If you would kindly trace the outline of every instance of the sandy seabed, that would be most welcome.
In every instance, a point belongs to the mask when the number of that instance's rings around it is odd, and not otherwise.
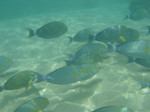
[[[9,57],[14,60],[14,65],[8,70],[4,74],[7,76],[0,77],[1,81],[0,82],[1,85],[5,83],[5,82],[13,73],[18,72],[25,70],[32,70],[43,74],[47,74],[65,65],[65,60],[69,59],[68,54],[74,54],[83,43],[75,42],[69,43],[69,36],[74,36],[78,31],[88,27],[93,28],[97,32],[98,32],[108,27],[118,24],[126,25],[126,26],[137,29],[141,33],[140,38],[147,38],[145,26],[146,26],[149,20],[145,19],[137,22],[130,20],[122,20],[127,12],[127,6],[119,7],[113,7],[109,10],[104,7],[99,8],[101,9],[96,9],[77,11],[68,11],[60,13],[50,14],[45,14],[10,20],[0,22],[0,55],[3,55]],[[150,108],[149,104],[150,98],[149,89],[145,90],[138,90],[140,86],[139,82],[145,79],[150,80],[150,75],[149,77],[150,70],[143,67],[134,63],[127,63],[127,59],[126,57],[115,52],[110,52],[112,53],[107,54],[109,58],[99,63],[101,69],[90,79],[72,84],[64,85],[60,85],[54,84],[47,82],[36,83],[33,88],[29,88],[25,91],[24,89],[9,91],[4,91],[0,93],[0,112],[13,112],[16,108],[27,100],[37,96],[41,95],[48,98],[50,103],[48,107],[44,110],[47,112],[90,112],[100,107],[108,106],[113,105],[124,105],[129,107],[136,112],[149,112]],[[68,32],[62,36],[58,38],[52,39],[43,39],[36,36],[32,38],[27,38],[28,33],[24,28],[31,28],[36,29],[47,23],[54,21],[61,21],[65,23],[68,27]]]

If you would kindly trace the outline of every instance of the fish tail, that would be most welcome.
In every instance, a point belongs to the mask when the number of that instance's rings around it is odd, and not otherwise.
[[[122,19],[125,20],[129,19],[129,15],[124,15],[126,16]]]
[[[144,88],[150,87],[150,84],[146,82],[141,82],[140,85],[141,83],[141,87],[138,89],[140,90]]]
[[[93,42],[95,40],[95,36],[93,35],[89,35],[88,42],[89,43]]]
[[[128,62],[126,63],[131,63],[135,62],[136,58],[128,57]]]
[[[71,65],[73,62],[74,57],[75,59],[75,55],[70,54],[66,53],[66,55],[70,58],[68,59],[63,60],[65,61],[66,65]]]
[[[37,77],[38,75],[36,83],[38,83],[46,80],[45,75],[38,73],[37,72]]]
[[[66,65],[69,66],[67,65],[72,65],[73,62],[69,60],[65,60]]]
[[[150,34],[150,25],[147,25],[148,30],[148,34]]]
[[[3,86],[0,86],[0,91],[1,93],[4,89]]]
[[[117,49],[115,45],[109,44],[107,44],[108,50],[109,52],[113,51],[117,51],[115,50]]]
[[[69,36],[68,39],[69,37],[69,44],[72,43],[73,39],[73,38]]]
[[[51,82],[51,80],[54,80],[48,75],[46,76],[45,77],[45,81]]]
[[[25,29],[29,31],[29,35],[28,38],[30,38],[34,36],[35,35],[35,31],[33,29],[29,28]]]

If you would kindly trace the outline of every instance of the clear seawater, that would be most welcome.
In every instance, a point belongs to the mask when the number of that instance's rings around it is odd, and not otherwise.
[[[14,63],[12,67],[3,73],[3,76],[0,76],[0,85],[3,85],[7,80],[10,77],[15,73],[25,70],[32,70],[46,75],[47,74],[61,67],[65,66],[65,60],[69,59],[67,54],[74,54],[83,43],[75,42],[69,43],[69,36],[73,37],[78,31],[91,26],[97,33],[108,27],[119,24],[125,25],[129,27],[137,29],[140,33],[140,38],[147,38],[145,27],[149,21],[147,18],[139,21],[123,20],[124,16],[129,13],[128,6],[130,1],[124,0],[0,0],[0,55],[6,56],[13,59]],[[139,82],[146,77],[148,81],[150,79],[149,74],[150,70],[135,63],[127,63],[127,57],[124,56],[115,52],[110,52],[106,60],[98,63],[101,67],[98,73],[89,79],[75,83],[66,85],[60,85],[47,82],[36,83],[33,88],[29,88],[26,90],[22,89],[9,91],[4,91],[0,93],[0,112],[12,112],[20,105],[32,98],[41,95],[48,98],[50,103],[48,107],[44,110],[47,112],[90,112],[101,107],[113,105],[123,105],[129,107],[135,111],[133,112],[150,112],[150,105],[149,107],[150,96],[149,88],[146,90],[139,90],[140,86]],[[47,23],[53,21],[63,21],[68,27],[68,31],[61,37],[54,39],[43,39],[36,36],[32,38],[28,38],[28,33],[25,28],[37,29]]]

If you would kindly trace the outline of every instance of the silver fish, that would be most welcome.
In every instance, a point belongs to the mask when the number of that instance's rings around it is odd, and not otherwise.
[[[150,41],[142,40],[137,40],[139,41],[135,41],[129,42],[123,45],[119,46],[116,48],[117,52],[118,52],[124,55],[134,58],[150,58]]]

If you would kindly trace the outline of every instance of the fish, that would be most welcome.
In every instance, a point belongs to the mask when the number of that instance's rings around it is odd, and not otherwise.
[[[96,34],[95,39],[95,40],[103,42],[108,44],[121,45],[126,43],[129,42],[136,40],[138,40],[139,36],[139,34],[137,30],[130,28],[127,27],[123,25],[115,25],[111,27],[109,27]]]
[[[150,88],[150,82],[146,82],[142,81],[141,83],[140,81],[141,88],[140,86],[139,90],[146,88]]]
[[[49,104],[49,100],[45,97],[39,96],[41,97],[37,97],[33,98],[32,99],[27,101],[18,107],[14,112],[43,112],[43,111]]]
[[[4,72],[8,69],[13,65],[13,60],[5,56],[0,56],[0,74]]]
[[[29,70],[25,70],[27,71],[23,71],[16,74],[11,77],[5,82],[3,86],[0,86],[0,92],[2,92],[4,90],[14,90],[23,88],[27,89],[30,85],[31,87],[33,83],[37,83],[45,80],[45,79],[44,75],[40,74],[40,73]]]
[[[138,74],[140,75],[136,74],[132,74],[129,76],[141,86],[137,89],[140,90],[150,88],[150,79],[149,74],[145,75],[146,74]]]
[[[70,42],[74,41],[81,42],[92,42],[94,39],[94,30],[93,30],[90,28],[87,28],[83,29],[78,32],[77,31],[77,35],[76,33],[73,38],[70,38]]]
[[[150,68],[150,58],[136,58],[128,57],[128,63],[132,63],[135,62],[135,63],[145,67]]]
[[[150,5],[150,1],[148,0],[131,0],[129,4],[129,8],[128,6],[130,12],[132,12],[136,11],[140,9],[144,9],[148,11],[149,12],[150,11],[149,7]]]
[[[145,67],[150,68],[150,58],[138,58],[134,59],[134,62]]]
[[[91,111],[94,112],[135,112],[133,110],[125,106],[115,105],[111,106],[108,106],[96,109],[97,110]]]
[[[124,18],[127,19],[132,19],[130,20],[136,21],[141,20],[147,17],[148,15],[148,11],[145,9],[137,9],[139,10],[132,11],[129,15]]]
[[[144,40],[139,40],[135,41],[129,42],[123,45],[119,46],[116,47],[116,51],[119,53],[129,57],[136,58],[150,58],[150,41]]]
[[[70,84],[75,83],[75,82],[84,80],[88,79],[98,72],[100,68],[98,65],[93,64],[89,63],[91,64],[75,65],[65,66],[57,69],[50,73],[45,76],[46,81],[50,82],[51,83],[64,85],[65,84]]]
[[[107,54],[107,45],[106,45],[102,43],[89,43],[87,44],[80,49],[76,52],[71,60],[66,60],[66,64],[68,65],[79,64],[77,65],[88,63],[96,63],[103,59],[105,55],[106,52]]]
[[[53,21],[53,22],[48,23],[37,29],[35,33],[34,30],[33,30],[29,28],[26,29],[29,31],[29,37],[33,37],[34,35],[38,35],[37,36],[45,39],[49,39],[56,38],[61,36],[68,31],[68,29],[66,25],[62,22],[57,21]]]

